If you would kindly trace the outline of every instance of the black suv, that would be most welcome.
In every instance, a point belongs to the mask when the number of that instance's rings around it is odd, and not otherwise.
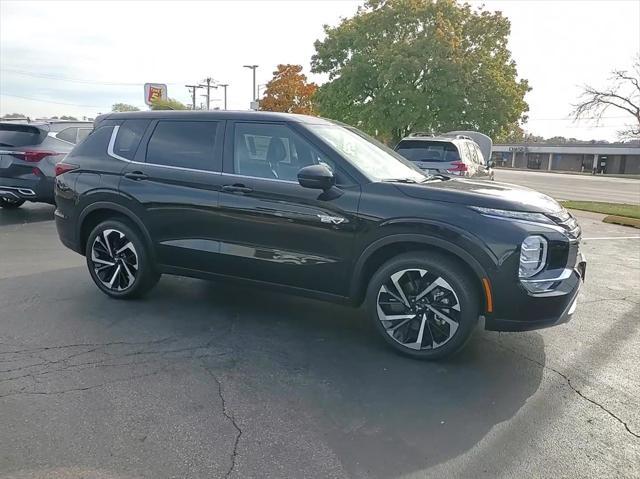
[[[534,191],[503,184],[428,175],[388,148],[354,128],[315,117],[259,112],[156,112],[114,113],[97,118],[92,134],[57,165],[55,217],[60,238],[65,245],[86,257],[89,273],[100,290],[116,299],[142,295],[155,285],[162,273],[227,280],[238,280],[356,306],[364,304],[376,329],[391,347],[412,356],[431,359],[441,358],[461,349],[480,321],[488,330],[517,331],[551,326],[567,320],[573,312],[586,265],[579,250],[581,231],[574,218],[554,200]]]

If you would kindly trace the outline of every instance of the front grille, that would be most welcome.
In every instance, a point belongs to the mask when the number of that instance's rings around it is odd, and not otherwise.
[[[580,239],[581,235],[581,229],[573,215],[563,208],[562,210],[556,213],[548,214],[551,219],[565,230],[568,236],[573,239]]]

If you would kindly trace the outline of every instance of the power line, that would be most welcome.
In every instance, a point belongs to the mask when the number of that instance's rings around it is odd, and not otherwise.
[[[22,96],[3,93],[0,93],[0,96],[3,96],[23,99],[25,100],[36,101],[40,102],[64,105],[81,107],[98,108],[110,108],[110,106],[100,105],[92,105],[80,104],[61,102],[36,98]]]
[[[2,68],[0,71],[26,76],[43,79],[49,79],[59,81],[65,81],[75,83],[100,85],[109,86],[140,86],[147,82],[113,82],[81,79],[59,76],[59,75],[44,73],[38,73],[15,69],[7,68]],[[169,85],[175,85],[182,84],[181,82],[171,83],[164,82]]]

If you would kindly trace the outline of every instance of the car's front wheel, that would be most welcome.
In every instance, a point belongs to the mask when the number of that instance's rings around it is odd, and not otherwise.
[[[2,197],[1,199],[0,197],[0,207],[4,208],[5,209],[13,209],[18,208],[25,203],[25,200],[17,199],[11,199]]]
[[[386,342],[399,352],[417,358],[435,360],[450,356],[460,350],[469,339],[477,324],[479,313],[479,296],[472,277],[456,262],[446,257],[425,252],[404,253],[393,258],[381,266],[372,278],[367,291],[366,306],[375,328]]]
[[[127,299],[141,296],[153,288],[158,281],[160,276],[156,271],[147,248],[139,233],[133,227],[121,220],[107,220],[97,225],[90,234],[86,246],[86,259],[88,268],[92,278],[100,290],[112,297],[120,299]]]

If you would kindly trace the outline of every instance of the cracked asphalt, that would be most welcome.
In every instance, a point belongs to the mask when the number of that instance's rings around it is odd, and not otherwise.
[[[81,257],[65,249],[57,240],[51,206],[29,205],[15,211],[0,211],[0,477],[20,479],[231,478],[533,477],[640,478],[640,242],[638,230],[601,223],[601,215],[576,212],[587,239],[582,245],[590,264],[576,314],[570,323],[543,331],[503,334],[479,331],[461,354],[447,362],[425,363],[398,356],[386,348],[367,328],[363,315],[356,310],[280,294],[210,282],[166,276],[146,299],[133,302],[114,301],[101,294],[91,281]]]

